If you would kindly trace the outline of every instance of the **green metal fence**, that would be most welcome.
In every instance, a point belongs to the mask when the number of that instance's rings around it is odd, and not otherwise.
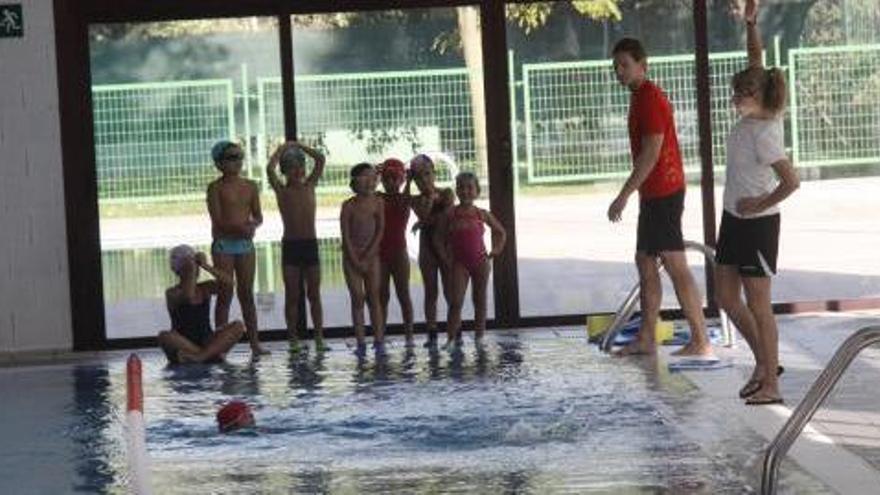
[[[295,77],[295,96],[299,139],[316,144],[326,152],[327,164],[322,189],[348,189],[348,168],[361,161],[380,161],[390,156],[406,158],[419,152],[441,151],[453,157],[459,168],[472,168],[475,158],[474,119],[471,104],[467,69],[447,69],[401,72],[386,72],[301,76]],[[282,139],[283,131],[280,127],[282,107],[281,78],[262,78],[258,80],[261,139],[261,158],[267,157],[272,147]]]
[[[259,78],[251,85],[243,71],[241,87],[247,89],[236,94],[232,79],[93,86],[96,156],[100,199],[105,202],[150,201],[202,198],[207,183],[217,175],[207,155],[214,141],[239,138],[248,148],[253,138],[257,143],[248,164],[257,167],[248,174],[266,184],[260,167],[283,135],[281,79]],[[476,159],[474,124],[467,69],[301,76],[295,79],[299,136],[325,150],[329,164],[321,190],[339,190],[347,188],[347,170],[353,163],[393,156],[405,157],[427,150],[450,153],[460,168],[473,169]],[[631,167],[626,122],[629,93],[616,82],[609,60],[522,65],[522,82],[511,81],[514,99],[522,87],[522,134],[513,138],[524,140],[529,183],[593,180],[626,175]],[[790,142],[795,163],[801,166],[880,163],[880,86],[871,69],[880,63],[880,45],[793,49],[788,52]],[[651,57],[649,75],[665,89],[673,104],[685,166],[692,171],[699,167],[694,55]],[[710,54],[713,146],[716,167],[724,166],[724,140],[736,119],[729,101],[729,78],[747,64],[745,52]],[[256,99],[256,112],[248,104]]]
[[[209,150],[216,141],[235,136],[232,80],[202,80],[190,81],[93,86],[93,103],[95,148],[99,197],[103,201],[140,201],[177,199],[203,196],[207,183],[217,174],[211,165]]]
[[[557,63],[523,64],[523,92],[528,181],[532,183],[586,180],[625,176],[632,167],[626,121],[630,93],[616,81],[610,60]],[[650,77],[664,89],[673,105],[679,142],[687,170],[699,169],[697,112],[696,108],[695,59],[693,55],[651,57],[650,62]],[[746,52],[714,53],[710,56],[711,74],[713,145],[716,165],[724,164],[724,138],[736,120],[729,103],[729,80],[732,75],[746,66]]]
[[[870,45],[791,49],[788,54],[791,122],[792,127],[793,159],[798,166],[826,166],[880,163],[880,83],[876,76],[876,68],[880,63],[880,44]]]

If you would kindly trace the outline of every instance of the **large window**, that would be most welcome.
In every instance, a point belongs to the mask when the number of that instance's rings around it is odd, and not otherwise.
[[[779,273],[774,282],[773,301],[827,300],[876,296],[880,293],[880,266],[876,258],[876,247],[880,242],[880,230],[874,212],[880,211],[880,199],[876,192],[880,186],[880,92],[874,70],[880,59],[880,6],[873,0],[841,0],[830,2],[810,2],[794,8],[784,3],[762,3],[758,24],[763,41],[765,65],[780,67],[784,72],[788,85],[788,105],[784,116],[787,151],[801,177],[801,188],[782,204]],[[709,31],[713,73],[725,79],[716,82],[728,84],[733,71],[744,68],[745,30],[741,19],[721,5],[711,13]],[[713,93],[713,123],[715,147],[716,179],[720,191],[724,181],[724,141],[729,122],[734,122],[729,90]],[[722,53],[738,53],[736,62],[719,60]]]
[[[215,142],[226,139],[239,143],[246,153],[242,175],[258,182],[265,221],[256,234],[257,264],[255,290],[259,329],[285,328],[280,245],[283,229],[264,171],[266,159],[285,135],[277,18],[243,18],[128,24],[99,24],[90,26],[90,48],[107,338],[150,336],[169,324],[164,302],[164,289],[175,282],[167,261],[168,248],[183,242],[209,252],[212,232],[205,202],[207,184],[220,175],[211,162],[210,149]],[[392,156],[406,162],[417,153],[426,153],[436,161],[440,186],[449,187],[457,171],[476,171],[484,187],[479,206],[489,208],[479,9],[471,7],[297,16],[291,17],[297,138],[325,153],[328,163],[318,190],[317,228],[322,269],[325,327],[350,326],[349,300],[341,268],[339,206],[350,195],[348,173],[351,166],[362,161],[377,163]],[[421,276],[417,264],[418,238],[408,235],[415,321],[423,321]],[[392,295],[389,323],[401,322],[399,307]],[[230,318],[241,318],[238,303],[234,300]],[[445,304],[441,298],[438,318],[445,319]],[[489,318],[495,312],[489,285]]]
[[[488,208],[488,193],[481,50],[478,9],[471,7],[292,16],[297,138],[324,151],[328,164],[318,191],[318,229],[323,267],[322,292],[326,326],[350,326],[348,294],[342,274],[339,220],[340,204],[352,194],[349,188],[349,168],[360,162],[378,163],[390,157],[407,162],[418,153],[428,154],[436,163],[440,187],[453,187],[454,175],[460,171],[475,171],[484,186],[480,207]],[[422,280],[418,265],[418,236],[408,232],[407,239],[411,262],[410,283],[416,322],[424,321]],[[280,78],[263,80],[261,92],[269,96],[267,112],[280,112]],[[399,323],[403,320],[392,288],[388,323]],[[267,130],[268,141],[281,137],[280,128]],[[441,297],[437,317],[444,319],[446,306]],[[494,313],[489,285],[489,318]],[[414,213],[410,218],[410,227],[415,221]],[[465,318],[472,314],[466,308]]]
[[[488,165],[480,15],[476,6],[292,15],[293,74],[281,74],[278,17],[257,17],[89,25],[89,44],[107,338],[151,336],[168,324],[162,291],[175,281],[167,266],[167,249],[182,242],[208,251],[212,235],[205,203],[206,185],[218,175],[209,156],[212,143],[225,138],[239,143],[246,153],[244,175],[260,184],[265,223],[257,232],[256,302],[260,329],[283,329],[283,287],[280,262],[281,222],[263,170],[268,155],[285,134],[282,78],[293,78],[295,121],[297,138],[325,153],[328,165],[319,187],[318,228],[326,327],[349,326],[348,296],[341,271],[338,207],[349,196],[347,172],[354,163],[429,154],[436,160],[440,184],[448,187],[457,171],[474,170],[484,186],[480,205],[488,209]],[[631,169],[626,119],[630,93],[616,82],[610,60],[611,47],[624,35],[641,39],[648,51],[649,77],[662,87],[672,103],[689,183],[683,225],[686,239],[703,239],[692,10],[678,0],[592,4],[577,2],[517,2],[506,5],[508,51],[504,55],[508,61],[521,317],[612,311],[638,279],[633,261],[638,201],[633,195],[620,224],[608,223],[605,211]],[[801,189],[784,204],[778,275],[774,287],[774,302],[867,297],[880,294],[880,270],[871,250],[880,235],[870,213],[880,209],[875,189],[880,185],[880,93],[871,70],[880,60],[880,6],[870,0],[837,0],[818,2],[770,2],[762,6],[760,22],[767,64],[782,67],[788,80],[789,104],[785,115],[786,145],[803,180]],[[728,2],[709,2],[710,80],[716,215],[721,215],[726,136],[737,119],[729,102],[729,77],[745,65],[744,30]],[[418,237],[408,236],[415,321],[422,321],[423,286],[417,265]],[[678,306],[673,289],[664,276],[663,307]],[[704,280],[702,256],[688,256],[696,280]],[[400,323],[400,310],[392,297],[389,323]],[[236,301],[230,317],[241,317]],[[490,287],[489,317],[495,310]]]
[[[89,29],[96,164],[97,168],[104,297],[108,338],[151,336],[170,324],[164,304],[164,290],[176,281],[168,266],[167,249],[185,242],[209,253],[212,231],[205,202],[207,184],[219,175],[210,156],[212,144],[223,139],[238,142],[246,153],[242,175],[261,182],[260,129],[266,119],[280,126],[280,115],[263,116],[264,96],[259,91],[259,80],[280,75],[276,19],[253,17],[152,23],[92,25]],[[261,328],[271,324],[277,310],[272,293],[279,287],[274,268],[267,264],[272,252],[272,224],[257,231],[258,267],[255,288]],[[234,302],[232,318],[240,318],[240,311]]]
[[[634,261],[638,197],[631,197],[621,223],[612,225],[606,217],[607,209],[632,168],[626,121],[630,91],[617,83],[609,55],[616,41],[623,37],[638,37],[648,50],[649,77],[663,88],[673,105],[679,141],[689,180],[683,224],[686,239],[702,241],[702,213],[700,189],[692,14],[680,1],[658,1],[637,8],[627,1],[614,8],[580,10],[576,2],[516,3],[507,6],[512,122],[515,147],[514,160],[517,173],[516,206],[520,304],[523,317],[613,311],[638,279]],[[679,305],[669,282],[664,278],[664,308]],[[702,259],[698,254],[689,256],[696,280],[703,281]]]

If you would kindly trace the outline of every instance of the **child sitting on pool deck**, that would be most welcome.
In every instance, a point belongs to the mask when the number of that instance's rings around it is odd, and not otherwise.
[[[343,202],[340,221],[341,225],[344,275],[350,293],[352,319],[357,341],[356,355],[362,356],[366,353],[364,319],[364,302],[368,305],[373,329],[374,347],[377,354],[384,354],[384,320],[379,298],[380,277],[380,266],[378,252],[384,228],[384,203],[374,193],[376,185],[376,175],[373,166],[367,163],[360,163],[352,168],[350,174],[350,187],[356,195]]]
[[[447,326],[447,347],[457,346],[460,342],[458,336],[461,325],[461,315],[464,297],[469,280],[472,285],[472,295],[475,317],[475,342],[478,347],[482,346],[482,340],[486,324],[487,288],[491,267],[490,258],[499,255],[503,250],[506,243],[506,231],[499,221],[488,211],[474,205],[474,200],[480,195],[480,186],[476,176],[469,172],[461,172],[456,178],[456,194],[459,199],[459,204],[451,209],[441,220],[434,238],[435,249],[450,275]],[[493,249],[487,254],[483,240],[484,224],[489,226],[492,232],[492,241]]]
[[[189,245],[179,245],[170,251],[170,268],[179,278],[178,283],[166,290],[166,304],[172,325],[170,330],[160,332],[158,340],[170,363],[219,361],[223,359],[225,354],[242,336],[245,330],[243,322],[237,321],[220,326],[216,332],[212,331],[210,321],[210,308],[211,296],[217,294],[222,286],[231,286],[232,280],[228,274],[208,265],[204,253],[198,253]],[[204,269],[216,279],[198,283],[199,269]]]

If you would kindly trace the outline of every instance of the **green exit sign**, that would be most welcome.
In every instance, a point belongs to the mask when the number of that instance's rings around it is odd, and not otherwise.
[[[23,25],[23,17],[21,4],[0,4],[0,38],[18,38],[23,37],[24,32]]]

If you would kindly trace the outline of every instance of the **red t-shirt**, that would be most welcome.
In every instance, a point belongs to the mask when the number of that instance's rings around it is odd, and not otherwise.
[[[682,190],[685,185],[683,167],[675,127],[672,107],[663,91],[651,81],[646,80],[632,93],[628,118],[628,125],[632,156],[636,157],[640,153],[643,137],[649,135],[663,134],[664,137],[658,160],[648,177],[639,188],[640,198],[645,199],[665,197]]]

